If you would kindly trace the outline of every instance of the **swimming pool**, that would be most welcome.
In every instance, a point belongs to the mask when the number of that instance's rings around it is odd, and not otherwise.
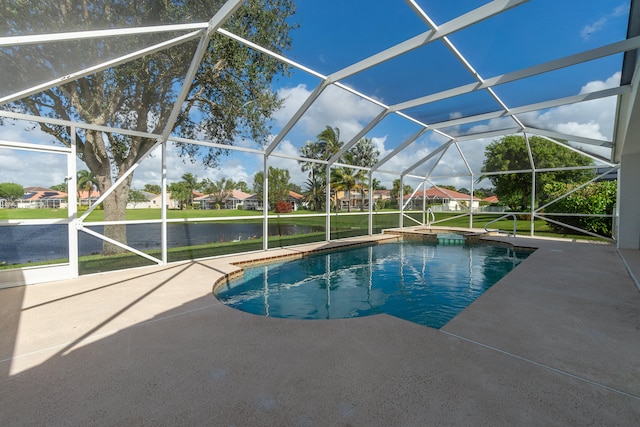
[[[409,241],[400,241],[313,255],[296,260],[246,268],[243,276],[216,289],[216,296],[223,303],[249,313],[280,318],[317,319],[349,318],[384,313],[430,327],[440,328],[525,259],[531,252],[500,246],[481,244],[448,245]]]

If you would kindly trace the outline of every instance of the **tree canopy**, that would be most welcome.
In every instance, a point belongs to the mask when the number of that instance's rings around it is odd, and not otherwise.
[[[238,188],[237,184],[231,179],[224,177],[214,182],[206,178],[201,184],[203,192],[210,195],[214,198],[215,202],[221,204],[225,199],[231,195],[234,189]]]
[[[147,198],[143,192],[138,190],[132,189],[129,192],[128,199],[128,203],[132,204],[135,207],[138,203],[142,203],[147,201]]]
[[[12,202],[23,197],[24,193],[24,189],[22,185],[16,183],[8,182],[0,183],[0,198],[8,200]]]
[[[269,204],[275,205],[278,202],[287,200],[289,196],[289,191],[291,190],[290,173],[288,170],[279,168],[269,167],[268,174],[268,182]],[[254,179],[253,189],[259,200],[263,201],[264,179],[264,173],[260,171],[255,174]]]
[[[495,189],[495,193],[502,203],[515,210],[525,210],[531,205],[532,183],[532,170],[535,165],[535,170],[579,166],[588,166],[594,164],[590,158],[561,146],[542,137],[533,136],[529,138],[530,153],[534,163],[532,166],[525,138],[521,136],[511,135],[491,143],[485,149],[485,157],[482,172],[521,171],[511,173],[492,175],[483,175],[480,179],[489,178]],[[574,183],[581,183],[593,177],[594,171],[589,169],[580,170],[559,170],[547,171],[536,174],[536,199],[544,198],[544,189],[546,184],[555,182]]]
[[[394,179],[392,183],[391,197],[392,197],[397,200],[400,198],[400,186],[401,180],[399,179]],[[411,195],[412,191],[413,193],[413,188],[409,185],[408,184],[404,184],[402,188],[402,192],[403,196],[407,195]],[[401,204],[402,201],[397,202]]]
[[[300,150],[301,156],[316,160],[327,160],[337,153],[345,143],[340,140],[340,129],[336,127],[326,126],[324,130],[318,134],[315,141],[308,141]],[[314,210],[321,210],[325,200],[326,188],[326,163],[314,161],[301,161],[301,170],[308,173],[308,178],[305,184],[305,195],[312,206]],[[351,190],[357,189],[364,190],[368,185],[368,176],[363,170],[342,166],[331,169],[330,177],[333,188],[339,191],[345,191],[349,200],[349,211],[351,206]],[[362,138],[347,151],[338,161],[344,164],[363,167],[372,167],[377,163],[380,153],[374,146],[370,138]],[[361,209],[364,205],[364,191],[361,191],[362,200]]]
[[[148,184],[148,183],[144,185],[144,191],[154,194],[160,194],[161,192],[161,186],[156,184]]]
[[[274,76],[288,72],[288,65],[214,32],[194,80],[184,82],[197,42],[175,46],[58,86],[20,100],[7,107],[38,115],[137,131],[161,134],[166,126],[171,126],[174,134],[184,137],[230,145],[238,138],[249,138],[261,144],[269,136],[268,119],[283,103],[271,88]],[[207,22],[225,1],[220,0],[168,1],[145,0],[112,2],[42,0],[36,8],[29,2],[10,2],[5,11],[8,34],[32,34],[35,28],[55,32],[158,25],[191,22]],[[12,72],[2,77],[19,80],[25,75],[37,73],[59,77],[95,65],[88,58],[93,58],[98,63],[158,42],[157,35],[138,35],[95,41],[78,40],[61,43],[24,45],[0,48],[0,58]],[[78,155],[96,176],[99,192],[103,193],[154,146],[154,139],[87,129],[76,134]],[[248,0],[225,24],[226,28],[279,54],[290,47],[289,32],[293,27],[288,18],[296,11],[293,0]],[[133,176],[129,175],[103,203],[106,221],[123,220],[130,186]],[[224,150],[181,143],[181,154],[201,159],[206,165],[215,166]],[[176,123],[167,123],[182,84],[189,84],[189,92]],[[67,127],[41,123],[40,128],[68,146],[72,143]],[[126,243],[126,228],[118,225],[107,225],[105,235]],[[118,247],[105,245],[104,253],[118,253]]]
[[[344,144],[340,139],[340,129],[336,127],[326,126],[324,130],[318,134],[315,141],[307,141],[304,146],[300,149],[300,156],[316,160],[327,160],[332,156],[337,153]],[[305,184],[305,195],[314,210],[322,210],[325,201],[326,187],[326,164],[312,161],[300,162],[302,172],[308,172],[308,178]]]
[[[545,189],[550,198],[559,199],[545,208],[545,212],[550,218],[568,225],[608,237],[612,235],[612,218],[596,216],[597,215],[610,215],[614,213],[617,194],[617,183],[613,181],[605,181],[591,183],[566,195],[570,191],[577,187],[577,185],[557,182],[546,184]],[[550,227],[558,232],[567,232],[571,229],[558,224],[549,222]],[[570,213],[594,215],[595,216],[567,216],[557,217],[552,213],[561,213],[566,214]]]

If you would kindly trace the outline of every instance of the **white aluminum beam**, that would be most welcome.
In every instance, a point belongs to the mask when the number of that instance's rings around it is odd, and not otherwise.
[[[405,0],[405,2],[412,10],[415,14],[419,16],[421,20],[422,20],[428,25],[431,30],[437,29],[437,25],[435,23],[415,0]]]
[[[543,136],[547,136],[551,138],[562,139],[575,142],[594,146],[598,146],[608,148],[612,148],[612,143],[609,141],[605,141],[573,135],[570,135],[554,131],[540,129],[538,128],[528,127],[527,132],[538,135]],[[555,141],[553,142],[559,143]]]
[[[265,155],[268,157],[306,112],[321,94],[327,86],[327,81],[321,82],[307,98],[300,108],[293,115],[270,144],[265,151]]]
[[[385,117],[391,112],[388,110],[384,110],[371,121],[356,135],[347,143],[335,154],[328,160],[329,164],[332,164],[336,162],[353,146],[362,138],[372,129]]]
[[[164,129],[161,137],[163,141],[167,141],[177,118],[181,111],[183,102],[187,97],[191,87],[191,83],[197,73],[198,68],[208,48],[210,39],[213,34],[242,4],[242,0],[228,0],[216,13],[209,22],[206,32],[203,34],[199,44],[193,56],[192,61],[184,79],[181,90],[175,102]]]
[[[424,178],[425,180],[429,179],[432,175],[435,169],[448,150],[450,146],[450,145],[440,153],[437,160],[436,160],[427,173]],[[452,142],[455,143],[455,142],[456,141]]]
[[[64,41],[75,41],[85,39],[103,39],[109,37],[114,37],[132,35],[161,33],[162,32],[174,32],[200,30],[207,28],[208,23],[199,23],[168,25],[151,26],[147,27],[133,27],[113,29],[86,31],[80,31],[60,33],[52,33],[32,35],[0,37],[0,47],[9,46],[16,46],[34,44],[43,44]]]
[[[429,129],[425,127],[421,129],[415,134],[405,141],[382,159],[373,166],[371,170],[373,172],[377,170],[381,166],[394,157],[412,143],[428,131]]]
[[[541,137],[565,148],[582,155],[590,158],[599,162],[601,162],[608,166],[614,166],[615,164],[608,160],[599,156],[587,152],[574,147],[568,144],[562,143],[562,142],[544,135],[538,135]]]
[[[510,128],[498,130],[469,135],[460,136],[455,138],[456,141],[461,142],[474,141],[476,140],[489,138],[498,137],[506,135],[510,135],[520,133],[523,131],[523,128]]]
[[[217,32],[239,42],[252,49],[263,53],[289,65],[299,69],[323,80],[326,80],[326,76],[314,70],[288,58],[284,56],[271,51],[259,45],[226,30],[220,27]]]
[[[91,235],[97,238],[119,247],[151,261],[161,266],[162,261],[154,257],[125,244],[101,234],[83,226],[79,226],[79,230]]]
[[[442,25],[435,31],[430,30],[387,49],[349,66],[333,74],[328,77],[329,81],[336,82],[398,56],[420,47],[445,36],[487,19],[502,12],[523,3],[529,0],[496,0],[458,17]]]
[[[61,119],[40,116],[36,116],[25,114],[2,110],[0,110],[0,116],[20,120],[64,126],[76,126],[74,127],[108,133],[114,133],[132,136],[152,139],[156,139],[160,137],[160,135],[151,133],[112,127],[107,126],[103,126]]]
[[[517,71],[488,78],[482,82],[472,83],[422,97],[400,103],[390,106],[394,110],[403,110],[417,106],[438,101],[495,86],[526,78],[567,67],[623,52],[640,48],[640,36],[611,44],[534,66]]]
[[[446,150],[454,141],[453,139],[441,145],[433,151],[428,155],[418,161],[402,172],[403,175],[408,175],[412,171],[436,155],[443,150]]]
[[[136,51],[102,63],[74,72],[26,89],[0,98],[0,105],[15,101],[22,98],[41,92],[45,90],[98,72],[136,59],[151,54],[183,43],[187,41],[198,37],[202,32],[194,32]]]
[[[12,141],[0,140],[0,148],[9,148],[23,150],[27,151],[46,152],[54,153],[59,154],[67,154],[72,152],[71,148],[65,146],[61,147],[29,143],[13,142]]]
[[[510,109],[509,112],[501,111],[490,112],[477,115],[464,117],[426,125],[434,131],[449,127],[505,117],[509,117],[515,114],[520,114],[566,105],[598,99],[617,95],[618,94],[626,93],[629,89],[628,87],[616,87],[586,94],[582,94],[523,106]]]
[[[147,157],[161,144],[161,140],[157,140],[156,143],[127,170],[103,193],[100,196],[94,204],[90,206],[80,218],[80,222],[84,221],[95,208],[99,205],[120,185],[126,180],[128,176],[132,174]]]

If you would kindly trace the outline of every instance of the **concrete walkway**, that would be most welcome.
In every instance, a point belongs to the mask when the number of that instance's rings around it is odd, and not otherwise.
[[[0,426],[69,425],[73,426],[112,425],[362,426],[487,425],[637,425],[640,421],[640,293],[613,246],[511,237],[512,244],[540,248],[520,266],[439,331],[385,315],[343,320],[315,321],[273,319],[246,314],[220,304],[211,293],[215,282],[240,270],[230,263],[258,259],[263,253],[83,277],[79,279],[0,290]],[[320,244],[268,252],[271,257],[327,246]],[[637,269],[637,250],[624,256]]]

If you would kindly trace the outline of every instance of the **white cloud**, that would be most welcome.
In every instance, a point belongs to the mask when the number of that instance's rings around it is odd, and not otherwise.
[[[586,41],[590,39],[592,35],[601,31],[606,28],[610,20],[613,18],[626,15],[628,12],[628,5],[623,4],[614,8],[611,12],[600,17],[592,23],[586,25],[581,29],[579,33],[581,38]]]
[[[189,159],[180,157],[178,148],[173,144],[167,144],[167,183],[177,182],[181,180],[182,175],[188,172],[196,176],[200,181],[206,178],[212,181],[217,181],[224,177],[236,181],[244,181],[251,185],[251,177],[253,173],[248,173],[247,168],[253,164],[251,157],[258,163],[258,156],[235,152],[228,156],[221,156],[219,168],[212,168],[206,167],[199,162],[191,163]],[[143,161],[134,173],[133,188],[143,188],[145,184],[161,185],[161,148],[157,148],[145,161]]]
[[[280,157],[269,157],[269,166],[282,169],[288,170],[291,178],[289,182],[302,186],[308,177],[306,172],[303,172],[300,165],[298,164],[297,160],[287,159]],[[275,151],[276,153],[291,156],[299,156],[298,149],[288,140],[283,140]]]
[[[609,98],[558,107],[541,112],[530,113],[520,116],[529,125],[563,133],[603,140],[612,138],[615,112],[615,98]],[[302,118],[300,126],[307,135],[307,139],[312,139],[328,125],[340,127],[343,141],[348,140],[380,111],[379,107],[331,85]],[[34,153],[21,150],[0,149],[0,182],[13,181],[25,186],[49,186],[61,183],[66,175],[66,160],[64,155]],[[169,144],[167,160],[168,182],[179,181],[184,173],[191,172],[200,179],[208,178],[214,181],[224,177],[245,181],[251,185],[253,175],[263,167],[259,156],[245,153],[233,152],[227,157],[221,157],[219,169],[206,168],[199,164],[184,163],[175,146]],[[399,173],[431,152],[445,140],[439,135],[429,132],[385,164],[382,169]],[[31,123],[10,124],[8,120],[0,129],[0,140],[50,144],[51,137],[37,130],[27,131]],[[283,126],[312,92],[304,85],[279,90],[281,95],[287,97],[284,106],[273,118]],[[134,172],[134,188],[141,188],[147,183],[160,185],[161,171],[161,151],[157,151]],[[489,141],[480,140],[459,143],[474,172],[480,170],[484,147]],[[272,166],[286,168],[291,172],[293,182],[301,184],[306,178],[296,161],[272,157],[269,162]],[[620,85],[620,72],[603,81],[593,81],[585,84],[579,93],[588,93]],[[276,152],[298,156],[298,147],[307,140],[296,135],[281,142]],[[471,130],[475,132],[514,127],[510,118],[500,118],[474,126]],[[387,128],[384,135],[376,134],[374,129],[369,136],[383,157],[392,151],[393,147],[386,147],[390,140]],[[445,164],[456,171],[465,171],[464,163],[453,158]],[[395,177],[389,176],[383,184],[389,186]],[[381,181],[387,174],[381,174]],[[79,168],[87,168],[81,164]]]
[[[372,137],[371,140],[373,147],[379,151],[380,155],[379,154],[379,159],[383,158],[391,152],[393,150],[387,149],[385,147],[385,143],[387,139],[387,135],[386,135],[382,137]]]
[[[605,27],[608,20],[608,16],[605,16],[600,18],[596,21],[583,27],[580,32],[580,35],[583,40],[588,40],[592,34],[597,32],[601,30]]]
[[[66,155],[55,154],[27,152],[19,150],[0,149],[0,182],[15,182],[25,187],[35,186],[48,187],[58,184],[63,183],[67,174]]]
[[[610,140],[613,136],[616,107],[616,97],[609,97],[553,108],[542,113],[538,112],[529,113],[522,116],[525,121],[531,125],[568,134],[602,140]],[[620,71],[604,81],[593,81],[586,84],[582,87],[580,93],[583,94],[618,86],[620,82]]]
[[[312,139],[327,126],[338,127],[341,132],[341,139],[347,141],[357,134],[367,122],[381,111],[380,107],[335,86],[327,87],[298,122],[307,139]],[[275,114],[274,118],[280,126],[284,126],[302,105],[312,91],[302,84],[292,88],[284,88],[279,91],[279,95],[285,99],[285,103],[282,109]]]

